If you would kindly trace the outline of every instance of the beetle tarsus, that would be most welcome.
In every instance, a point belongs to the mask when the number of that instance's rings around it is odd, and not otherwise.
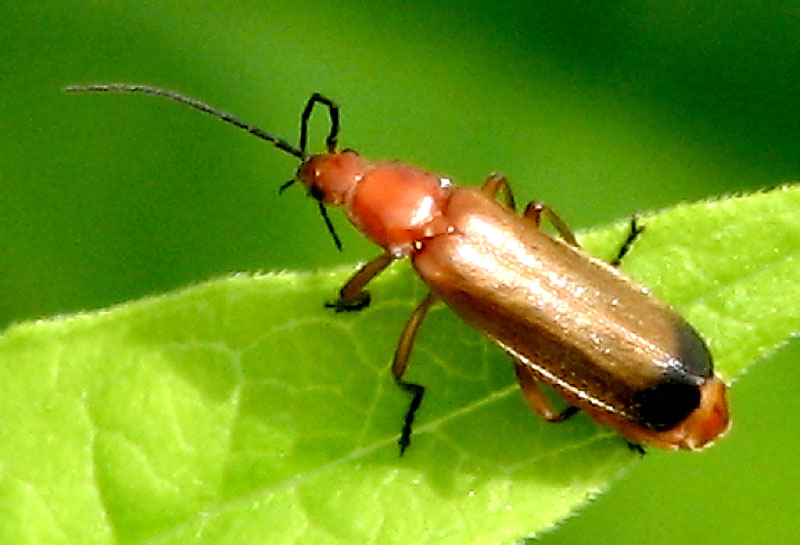
[[[413,394],[413,398],[409,406],[404,419],[404,423],[398,443],[400,450],[401,457],[410,444],[410,440],[412,432],[412,424],[416,413],[420,406],[424,393],[425,388],[420,384],[406,382],[400,379],[396,379],[397,386],[408,392]]]
[[[359,311],[369,306],[371,299],[369,292],[362,292],[363,295],[355,299],[351,300],[339,299],[325,303],[325,308],[332,308],[336,313],[345,312],[350,312]]]
[[[573,406],[569,406],[562,411],[558,416],[557,422],[562,422],[568,419],[580,411],[578,408]]]
[[[627,446],[630,451],[638,453],[640,456],[644,456],[646,454],[646,450],[644,448],[641,444],[632,442],[630,441],[626,441]]]
[[[631,218],[629,234],[619,250],[616,257],[610,261],[611,266],[618,267],[621,263],[622,259],[628,254],[634,242],[645,229],[645,227],[638,225],[638,216],[634,213]]]

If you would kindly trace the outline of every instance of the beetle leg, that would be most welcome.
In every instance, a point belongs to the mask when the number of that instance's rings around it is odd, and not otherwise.
[[[646,453],[646,451],[642,445],[638,443],[634,443],[626,440],[625,443],[626,441],[627,446],[630,451],[638,453],[640,456],[644,456]]]
[[[523,216],[532,220],[538,228],[541,222],[541,216],[544,215],[568,243],[573,246],[578,247],[579,246],[572,232],[563,220],[549,207],[543,203],[534,201],[526,206]],[[509,209],[515,210],[515,201],[513,196],[513,192],[505,176],[498,174],[493,174],[489,176],[481,187],[481,191],[494,199],[501,190],[506,194],[506,203]]]
[[[579,411],[576,407],[570,406],[559,412],[544,395],[539,388],[538,381],[533,375],[530,369],[524,364],[515,361],[515,370],[521,388],[526,400],[533,411],[537,413],[542,419],[548,422],[554,423],[563,421]]]
[[[633,243],[644,230],[645,226],[639,226],[637,222],[638,218],[636,214],[633,214],[630,222],[630,232],[620,248],[616,257],[610,261],[611,266],[618,267],[621,263],[622,259],[630,250]]]
[[[505,176],[495,173],[487,178],[481,187],[481,191],[494,199],[501,190],[505,193],[507,207],[513,211],[516,210],[513,192]]]
[[[439,298],[433,292],[429,292],[412,313],[405,325],[397,346],[392,366],[392,371],[396,384],[405,391],[411,393],[413,397],[405,416],[404,423],[398,443],[400,447],[400,455],[402,456],[405,450],[409,446],[414,416],[420,405],[424,392],[424,387],[419,384],[407,382],[401,378],[407,369],[410,353],[414,343],[416,335],[423,320],[429,309]]]
[[[523,216],[533,221],[537,227],[541,224],[542,214],[558,232],[567,243],[578,248],[580,247],[575,238],[572,232],[563,220],[548,206],[541,202],[533,201],[526,206]]]
[[[344,286],[340,289],[339,297],[336,301],[324,303],[326,308],[333,308],[336,312],[361,310],[369,305],[371,298],[370,294],[363,289],[365,285],[381,272],[394,260],[394,256],[389,253],[383,253],[367,263],[352,276]]]

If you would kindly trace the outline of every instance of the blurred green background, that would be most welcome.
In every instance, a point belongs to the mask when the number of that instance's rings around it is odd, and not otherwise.
[[[764,188],[800,178],[800,5],[775,3],[545,2],[340,2],[235,0],[227,2],[11,2],[0,4],[0,295],[0,324],[105,306],[237,271],[316,268],[366,259],[377,252],[334,214],[346,251],[336,253],[312,204],[297,187],[278,198],[276,189],[293,174],[296,162],[262,142],[182,106],[149,97],[62,94],[64,85],[119,81],[154,84],[196,96],[287,138],[295,139],[299,112],[310,93],[320,91],[341,103],[344,145],[376,158],[399,158],[474,185],[496,170],[509,176],[520,200],[548,201],[574,228],[588,227],[633,213],[709,196]],[[795,341],[732,387],[734,429],[718,446],[699,454],[650,453],[609,492],[539,541],[548,544],[609,543],[796,543],[800,505],[796,456],[800,438],[797,364],[800,344]],[[315,118],[312,144],[321,147],[327,119]]]

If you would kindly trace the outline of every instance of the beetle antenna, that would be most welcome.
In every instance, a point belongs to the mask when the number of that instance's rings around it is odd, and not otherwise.
[[[282,193],[296,182],[296,178],[292,178],[286,182],[281,185],[278,190],[279,195],[282,194]]]
[[[320,213],[326,225],[327,229],[331,236],[335,245],[339,251],[342,251],[342,245],[340,240],[335,231],[332,223],[328,215],[327,210],[322,202],[323,201],[318,201]]]
[[[64,92],[73,93],[111,92],[143,94],[163,97],[189,106],[237,127],[261,139],[271,143],[279,149],[303,161],[306,157],[304,145],[299,149],[279,137],[274,136],[254,125],[249,124],[226,112],[217,109],[203,102],[172,91],[138,84],[113,83],[81,86],[69,86],[64,88]],[[330,148],[332,138],[335,145],[335,138],[338,131],[338,108],[335,116],[332,110],[331,117],[335,119],[336,131],[332,130],[331,134],[328,139],[328,144]],[[310,110],[309,105],[305,109]],[[331,103],[331,107],[335,108]]]
[[[307,141],[308,127],[308,123],[315,104],[319,103],[324,105],[328,108],[331,121],[331,126],[330,131],[326,139],[326,146],[328,154],[336,151],[339,128],[339,108],[332,100],[319,93],[314,93],[309,99],[302,113],[301,118],[299,144],[300,151],[305,155]]]
[[[307,158],[306,150],[309,120],[315,104],[322,104],[328,108],[331,121],[331,128],[326,140],[326,147],[329,154],[336,150],[339,127],[339,108],[332,100],[318,93],[314,93],[307,102],[301,116],[299,148],[295,147],[285,140],[275,136],[254,125],[245,122],[230,114],[199,100],[169,90],[138,84],[112,83],[65,87],[64,91],[70,93],[98,93],[111,92],[141,94],[163,97],[191,107],[237,127],[255,136],[272,144],[279,149],[303,161]],[[321,201],[318,201],[321,215],[338,250],[342,251],[342,244],[336,233],[325,208]],[[279,194],[295,183],[295,178],[279,186]]]

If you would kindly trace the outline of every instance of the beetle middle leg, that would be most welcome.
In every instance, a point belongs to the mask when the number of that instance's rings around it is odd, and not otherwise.
[[[484,193],[494,199],[501,190],[505,194],[506,206],[512,211],[516,210],[515,201],[512,190],[505,176],[496,173],[489,176],[484,182],[480,189]]]
[[[536,201],[532,201],[526,206],[523,216],[533,221],[537,227],[540,225],[542,216],[546,217],[551,224],[559,233],[566,242],[575,247],[580,247],[571,230],[561,218],[548,206],[543,203]],[[515,210],[515,201],[512,190],[505,176],[498,174],[493,174],[489,176],[481,187],[481,191],[493,198],[501,191],[505,193],[506,197],[506,204],[509,209]]]
[[[515,360],[514,362],[516,374],[522,391],[529,406],[535,412],[544,420],[551,423],[562,422],[579,411],[576,407],[570,406],[559,412],[539,389],[539,383],[532,373],[529,367]]]
[[[610,261],[610,264],[616,268],[620,265],[623,258],[630,250],[633,243],[644,230],[646,227],[638,225],[638,218],[636,214],[633,214],[630,223],[630,229],[626,239],[620,248],[616,257]]]
[[[367,263],[352,276],[344,286],[340,289],[339,297],[336,301],[324,303],[326,308],[333,308],[335,312],[352,311],[360,310],[369,305],[371,298],[370,293],[363,289],[365,285],[384,270],[394,260],[394,256],[389,253],[383,253]]]
[[[405,325],[396,350],[392,366],[392,371],[396,384],[405,391],[413,395],[412,399],[404,419],[404,424],[398,441],[401,457],[409,445],[414,417],[421,403],[425,388],[422,385],[405,381],[402,377],[407,368],[410,354],[419,328],[430,307],[439,299],[433,292],[429,292],[412,313]]]

